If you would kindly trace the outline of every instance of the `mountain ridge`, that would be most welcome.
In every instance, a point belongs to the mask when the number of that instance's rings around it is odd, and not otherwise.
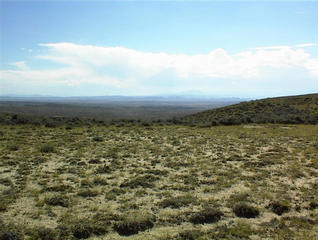
[[[178,121],[183,124],[189,125],[204,125],[208,126],[219,125],[232,125],[252,123],[287,123],[296,124],[294,123],[314,124],[318,123],[318,93],[301,95],[285,96],[247,101],[219,108],[208,110],[180,118]]]

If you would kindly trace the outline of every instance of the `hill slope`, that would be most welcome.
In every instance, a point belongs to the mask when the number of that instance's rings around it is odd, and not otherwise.
[[[307,123],[313,124],[318,123],[318,94],[309,94],[307,95],[291,96],[263,99],[250,101],[215,109],[204,111],[196,114],[190,115],[180,119],[180,122],[185,124],[204,125],[228,125],[250,123]]]

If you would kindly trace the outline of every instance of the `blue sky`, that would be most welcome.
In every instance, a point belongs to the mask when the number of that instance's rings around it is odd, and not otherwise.
[[[100,1],[96,2],[74,1],[70,2],[58,1],[2,1],[0,18],[1,36],[0,94],[37,94],[62,96],[133,95],[176,94],[191,91],[197,91],[214,96],[261,97],[318,92],[318,2],[238,2],[205,2],[170,2],[166,1],[156,2]]]

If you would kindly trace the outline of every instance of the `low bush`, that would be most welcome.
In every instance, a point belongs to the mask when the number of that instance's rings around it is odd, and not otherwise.
[[[103,186],[108,184],[107,179],[104,178],[99,176],[96,176],[95,178],[94,176],[93,183],[97,185],[102,185]]]
[[[73,190],[73,187],[69,185],[61,184],[56,185],[48,186],[44,187],[44,188],[42,192],[48,191],[51,192],[69,192]]]
[[[195,240],[199,238],[202,234],[199,230],[194,229],[192,230],[185,230],[179,233],[178,235],[178,239],[183,240]]]
[[[99,193],[97,190],[85,189],[81,190],[76,194],[82,197],[96,197]]]
[[[233,209],[233,211],[237,217],[246,218],[254,218],[258,216],[259,216],[259,210],[255,208],[244,203],[240,203],[236,205],[235,205]]]
[[[219,221],[223,215],[224,214],[220,211],[215,209],[209,208],[205,209],[204,209],[197,213],[196,213],[190,217],[190,222],[194,224],[198,224],[213,223]]]
[[[154,218],[152,215],[139,213],[132,213],[131,215],[125,216],[123,220],[118,223],[114,225],[114,230],[118,232],[119,235],[125,236],[129,236],[135,234],[139,234],[137,233],[141,231],[145,231],[148,229],[152,228],[154,225]]]
[[[93,234],[97,235],[98,236],[106,234],[111,229],[111,225],[109,219],[103,215],[97,215],[97,214],[92,218],[80,218],[82,219],[77,218],[65,219],[66,221],[63,220],[62,223],[57,228],[59,231],[60,235],[59,239],[69,239],[70,235],[74,237],[70,239],[86,239],[89,238]]]
[[[13,184],[11,179],[7,177],[5,178],[1,178],[0,180],[0,184],[4,185],[5,186],[12,186]]]
[[[59,125],[57,123],[53,122],[49,122],[45,124],[45,127],[50,128],[55,128]]]
[[[104,141],[103,140],[103,138],[99,136],[95,136],[94,138],[93,136],[93,141],[100,142]]]
[[[56,240],[57,238],[57,231],[53,229],[44,227],[40,228],[37,228],[33,230],[32,234],[31,234],[33,238],[31,239],[44,240]]]
[[[68,207],[70,205],[70,201],[68,197],[61,195],[56,195],[58,196],[53,196],[45,199],[45,203],[48,205],[55,206]]]
[[[138,176],[128,181],[121,184],[120,187],[128,187],[132,189],[134,188],[141,187],[146,188],[150,188],[154,187],[154,182],[159,179],[159,177],[149,174],[148,175]]]
[[[22,233],[16,226],[12,225],[11,224],[7,225],[3,223],[0,223],[0,240],[23,240],[24,238],[24,237]]]
[[[8,149],[11,151],[15,151],[19,150],[19,146],[15,144],[10,144],[9,146],[8,144]]]
[[[273,212],[278,215],[282,215],[282,214],[287,212],[291,209],[290,208],[288,204],[283,202],[273,201],[275,202],[270,203],[269,207],[270,207]]]
[[[192,203],[194,203],[194,205],[197,201],[198,200],[194,197],[190,195],[182,195],[184,196],[173,197],[165,199],[159,203],[159,206],[163,208],[168,208],[166,207],[174,208],[178,208],[190,205]]]
[[[227,225],[221,225],[216,227],[216,231],[213,234],[211,238],[212,239],[251,239],[250,236],[251,234],[252,236],[255,231],[254,230],[249,223],[245,222],[241,222],[239,221],[237,222],[231,226]]]
[[[78,223],[73,225],[72,228],[72,233],[75,238],[80,239],[86,239],[90,237],[92,233],[92,229],[90,225],[88,223],[82,222],[83,223],[79,222]]]
[[[317,202],[313,202],[313,201],[309,203],[309,208],[310,210],[314,210],[318,208],[318,203]]]
[[[104,174],[111,173],[112,170],[111,167],[105,164],[96,168],[95,173],[100,174]]]
[[[100,164],[101,162],[101,160],[97,158],[96,158],[89,160],[88,163],[91,164]]]
[[[72,130],[72,125],[68,125],[64,128],[67,130]]]
[[[1,199],[0,200],[0,212],[4,212],[7,211],[8,207],[8,202]]]
[[[50,153],[54,152],[55,149],[53,145],[51,144],[47,144],[49,143],[42,145],[40,148],[40,152],[43,153]]]
[[[115,187],[115,188],[112,189],[105,193],[105,199],[108,200],[116,200],[117,196],[122,195],[120,194],[125,194],[126,192],[126,190],[124,189]]]
[[[83,187],[92,187],[93,185],[94,184],[90,181],[92,180],[86,179],[82,179],[80,182],[80,186]]]

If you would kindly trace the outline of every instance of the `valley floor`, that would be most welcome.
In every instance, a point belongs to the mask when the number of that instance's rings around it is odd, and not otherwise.
[[[49,128],[24,125],[1,125],[0,133],[0,239],[128,239],[305,239],[318,239],[318,125],[248,125],[204,128],[160,125],[146,126],[111,126],[107,127],[95,126]],[[17,238],[5,238],[12,235]]]

